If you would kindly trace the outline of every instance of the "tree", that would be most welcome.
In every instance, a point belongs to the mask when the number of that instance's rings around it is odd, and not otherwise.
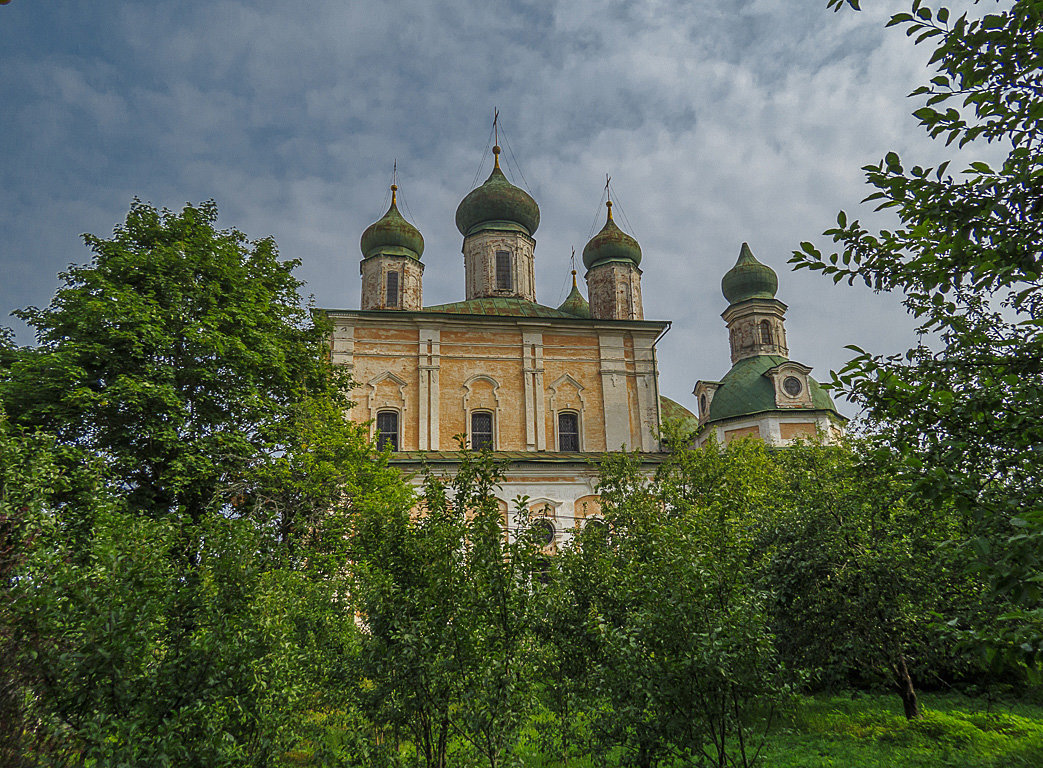
[[[136,201],[110,241],[86,236],[95,256],[90,265],[71,268],[50,307],[21,313],[37,329],[40,347],[20,350],[0,338],[0,397],[17,416],[16,428],[47,448],[33,473],[23,444],[1,440],[3,499],[40,499],[2,506],[3,587],[0,650],[11,658],[13,673],[4,677],[3,701],[31,702],[20,721],[34,726],[49,746],[48,761],[84,764],[272,765],[299,735],[306,706],[331,700],[318,694],[335,687],[330,660],[356,643],[355,614],[347,603],[344,534],[353,509],[409,499],[401,479],[369,442],[366,429],[345,419],[346,379],[328,360],[324,324],[301,304],[293,262],[280,262],[270,239],[249,243],[240,232],[215,230],[217,208],[210,202],[175,214]]]
[[[51,443],[45,436],[27,437],[10,433],[7,416],[0,410],[0,763],[17,768],[29,764],[26,755],[35,750],[46,751],[48,747],[45,730],[37,726],[37,713],[25,695],[26,688],[36,682],[36,668],[25,660],[21,649],[26,635],[15,619],[21,608],[19,580],[34,544],[38,526],[58,478]]]
[[[932,168],[906,164],[894,151],[864,171],[873,190],[866,200],[897,217],[898,227],[873,232],[841,211],[835,227],[826,232],[841,249],[826,258],[812,243],[803,243],[790,262],[851,283],[858,279],[874,289],[900,292],[926,340],[901,356],[885,357],[855,348],[856,356],[832,382],[863,407],[869,422],[902,457],[921,499],[953,504],[977,525],[970,552],[978,566],[991,574],[994,588],[1020,605],[999,641],[1006,647],[1038,660],[1043,641],[1043,588],[1037,575],[1043,558],[1043,482],[1040,446],[1043,442],[1043,288],[1043,70],[1039,53],[1043,36],[1043,3],[1036,0],[997,3],[1001,8],[974,18],[914,0],[909,13],[894,14],[889,24],[936,46],[930,60],[936,76],[911,94],[923,102],[913,113],[929,135],[957,148],[952,159]],[[967,159],[968,150],[984,142],[1006,155],[999,164]]]
[[[607,461],[599,488],[611,543],[603,549],[602,579],[587,622],[600,648],[594,678],[606,706],[598,709],[592,726],[603,748],[621,746],[625,764],[649,768],[671,759],[715,765],[754,766],[764,740],[756,726],[770,724],[772,710],[786,692],[766,610],[768,594],[755,579],[762,564],[756,545],[762,537],[756,531],[769,519],[773,468],[764,448],[745,440],[721,452],[714,443],[701,450],[678,449],[649,482],[633,458],[624,454]]]
[[[428,477],[416,504],[357,509],[351,556],[355,578],[353,592],[364,627],[359,675],[366,681],[362,693],[363,707],[376,724],[409,736],[427,768],[444,768],[452,751],[469,747],[492,768],[502,765],[513,750],[532,699],[532,653],[531,608],[534,596],[537,549],[534,534],[510,538],[494,490],[501,473],[488,452],[469,452],[453,478]]]
[[[981,621],[989,614],[983,581],[960,567],[958,546],[969,536],[969,526],[945,504],[918,504],[906,481],[893,471],[894,458],[889,451],[866,444],[820,446],[802,443],[775,454],[782,480],[778,493],[779,514],[768,544],[769,555],[762,577],[771,590],[771,614],[780,652],[790,668],[805,673],[814,687],[886,683],[899,693],[907,719],[921,715],[914,680],[945,680],[981,668],[936,626],[940,613]],[[1002,606],[992,606],[992,617],[1002,611]]]
[[[283,451],[287,425],[305,396],[344,402],[344,380],[323,355],[325,327],[312,321],[298,294],[301,283],[292,273],[297,261],[280,261],[272,239],[250,242],[240,231],[216,229],[217,206],[211,201],[175,213],[135,200],[125,220],[108,240],[86,234],[85,241],[94,254],[91,264],[71,267],[63,276],[64,282],[47,309],[30,308],[16,313],[36,329],[39,346],[16,354],[0,384],[0,398],[18,425],[44,429],[64,445],[103,458],[119,494],[131,508],[150,516],[184,514],[198,521],[208,508],[230,502],[226,491],[262,459]]]

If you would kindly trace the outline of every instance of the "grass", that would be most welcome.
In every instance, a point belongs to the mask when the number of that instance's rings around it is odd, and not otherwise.
[[[1018,702],[997,703],[955,694],[921,695],[922,719],[906,721],[897,695],[861,694],[802,697],[777,719],[756,766],[766,768],[1043,768],[1043,705]],[[288,765],[314,766],[344,764],[323,759],[322,752],[331,757],[345,747],[358,758],[358,748],[370,739],[360,736],[358,719],[339,713],[317,717],[318,738],[306,747],[286,756]],[[533,727],[517,752],[525,768],[558,768],[561,764],[540,754]],[[568,761],[568,768],[585,768],[594,764],[587,758],[578,755]],[[457,753],[456,763],[469,766],[472,761]]]
[[[774,731],[762,755],[764,768],[836,768],[886,766],[896,768],[1014,768],[1043,766],[1043,707],[1026,704],[994,705],[989,712],[983,701],[958,695],[921,696],[923,715],[919,720],[907,721],[901,713],[901,706],[897,696],[861,695],[853,698],[849,695],[807,698],[799,702]]]

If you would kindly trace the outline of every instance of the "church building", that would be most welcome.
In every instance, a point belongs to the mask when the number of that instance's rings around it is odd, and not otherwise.
[[[828,437],[842,422],[828,398],[808,376],[810,368],[788,361],[783,324],[784,305],[775,299],[776,274],[756,261],[745,244],[738,264],[725,277],[726,321],[732,339],[733,369],[719,382],[698,382],[699,417],[659,393],[656,345],[671,323],[644,317],[641,292],[641,247],[615,224],[609,199],[605,224],[582,251],[588,302],[573,279],[572,292],[558,308],[538,304],[535,292],[535,235],[541,218],[538,206],[528,193],[509,182],[499,165],[500,146],[493,146],[494,168],[487,180],[464,197],[456,212],[465,268],[464,301],[423,306],[424,238],[398,211],[395,184],[388,212],[361,235],[361,309],[325,310],[332,323],[332,361],[350,368],[354,381],[352,419],[369,424],[378,443],[393,450],[392,462],[411,474],[425,466],[450,472],[461,462],[459,436],[473,449],[489,448],[508,465],[497,499],[512,531],[516,500],[524,495],[552,550],[576,527],[598,516],[597,469],[591,458],[623,448],[638,452],[650,471],[664,456],[659,434],[663,418],[681,419],[700,430],[698,440],[715,433],[722,443],[742,433],[779,443],[820,430]],[[752,326],[760,333],[764,322],[769,330],[747,345]],[[767,403],[768,392],[782,392],[780,402]]]

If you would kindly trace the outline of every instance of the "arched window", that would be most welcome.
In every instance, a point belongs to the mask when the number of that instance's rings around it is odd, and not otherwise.
[[[476,411],[471,413],[471,447],[475,450],[481,450],[485,448],[494,449],[493,430],[493,416],[491,412],[485,411]]]
[[[397,411],[387,410],[377,412],[376,422],[377,444],[380,449],[390,446],[392,451],[399,451],[399,415]]]
[[[508,251],[497,251],[495,268],[496,286],[496,290],[512,290],[512,264],[511,253]]]
[[[580,449],[579,434],[579,421],[578,414],[571,412],[562,412],[558,414],[558,450],[563,451],[578,452]]]
[[[766,320],[762,320],[760,323],[761,344],[768,345],[772,344],[772,337],[770,323]]]
[[[399,304],[399,273],[396,271],[387,272],[386,288],[387,302],[387,307],[397,307]]]

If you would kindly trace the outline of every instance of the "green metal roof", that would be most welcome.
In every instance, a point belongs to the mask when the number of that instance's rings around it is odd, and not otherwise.
[[[699,427],[698,419],[693,413],[683,406],[675,401],[664,396],[660,396],[660,407],[663,420],[681,421],[686,427],[693,430]]]
[[[780,408],[776,405],[774,384],[770,378],[764,375],[769,369],[786,362],[790,362],[788,358],[775,355],[759,355],[737,361],[721,381],[712,398],[707,421],[712,422],[769,411],[776,411],[790,413],[800,410],[827,410],[840,415],[827,393],[812,378],[808,378],[813,404],[811,409]]]
[[[397,207],[393,185],[391,205],[383,217],[369,226],[363,233],[360,243],[361,250],[365,258],[384,253],[407,256],[419,260],[424,250],[424,240],[418,229],[402,217]]]
[[[722,292],[731,305],[754,298],[769,299],[774,298],[778,288],[778,276],[772,269],[755,258],[748,244],[743,242],[737,262],[722,278]]]
[[[586,319],[590,319],[590,311],[589,304],[580,292],[576,284],[575,275],[575,271],[573,271],[573,285],[571,291],[564,301],[558,308],[559,311],[581,318]]]
[[[608,201],[608,213],[605,225],[584,247],[582,257],[584,266],[589,269],[598,264],[614,261],[624,261],[639,265],[642,257],[641,249],[637,241],[618,227],[614,222],[611,211],[612,201]]]
[[[484,183],[467,194],[459,205],[456,214],[456,224],[462,235],[466,236],[480,229],[482,224],[495,223],[519,225],[526,234],[531,235],[535,233],[540,221],[540,212],[537,204],[528,193],[510,183],[501,171],[498,160],[500,148],[496,146],[493,150],[496,157],[493,171]]]
[[[425,307],[424,311],[456,314],[477,315],[488,315],[534,317],[544,317],[577,319],[577,315],[562,310],[549,307],[519,298],[510,298],[488,297]]]

